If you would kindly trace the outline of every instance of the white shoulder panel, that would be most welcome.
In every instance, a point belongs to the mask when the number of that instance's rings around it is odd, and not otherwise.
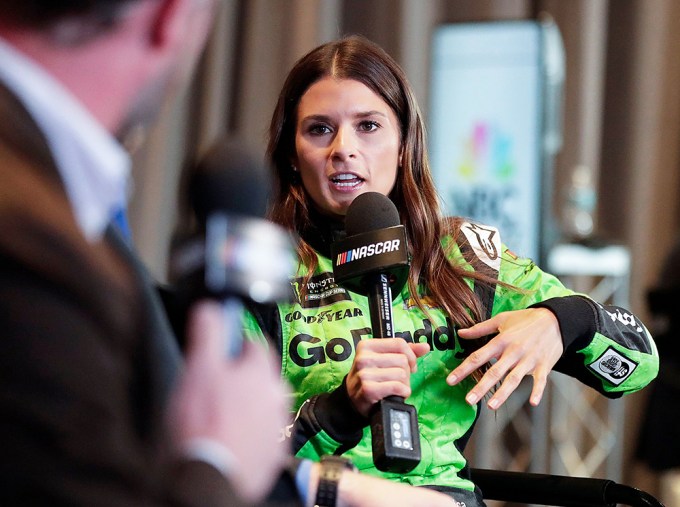
[[[474,252],[480,260],[493,269],[499,272],[501,260],[501,245],[500,234],[497,228],[489,226],[476,224],[468,222],[465,222],[460,226]]]

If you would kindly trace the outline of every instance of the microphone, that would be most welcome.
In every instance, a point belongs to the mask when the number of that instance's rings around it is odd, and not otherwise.
[[[368,297],[372,332],[374,337],[386,338],[395,337],[392,314],[393,288],[396,295],[400,292],[407,280],[409,263],[405,229],[400,223],[398,211],[388,197],[376,192],[367,192],[356,197],[349,207],[345,219],[346,238],[336,242],[331,247],[335,281],[346,288]],[[416,407],[405,403],[403,398],[398,396],[388,396],[374,405],[370,413],[373,458],[375,466],[381,471],[403,473],[410,471],[417,466],[421,459],[421,452]]]
[[[242,325],[243,303],[253,302],[264,304],[288,299],[292,296],[289,278],[296,268],[295,251],[289,234],[281,227],[264,219],[269,194],[270,184],[264,163],[244,144],[234,140],[222,140],[211,149],[197,165],[188,184],[189,200],[198,221],[200,232],[178,249],[171,261],[171,275],[176,281],[186,306],[203,296],[221,301],[227,325],[226,340],[227,356],[238,357],[242,347]]]

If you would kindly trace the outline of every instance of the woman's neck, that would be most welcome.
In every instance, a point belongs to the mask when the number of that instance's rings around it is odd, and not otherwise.
[[[345,237],[344,224],[344,218],[340,219],[321,214],[317,209],[310,208],[309,213],[309,225],[301,233],[302,238],[319,253],[327,257],[331,256],[331,247],[333,243]]]

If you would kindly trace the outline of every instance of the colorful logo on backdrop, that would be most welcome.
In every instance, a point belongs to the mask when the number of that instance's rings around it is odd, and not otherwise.
[[[513,141],[511,136],[500,129],[485,122],[478,122],[473,125],[469,137],[463,141],[462,159],[456,170],[462,179],[470,182],[487,177],[495,181],[501,182],[511,179],[516,171],[516,166],[513,160]]]
[[[448,200],[452,207],[454,214],[472,219],[479,222],[496,226],[503,234],[505,242],[514,245],[519,245],[522,234],[521,219],[517,214],[517,210],[522,208],[522,183],[515,156],[516,142],[512,136],[490,123],[481,121],[474,124],[468,136],[464,139],[459,158],[455,163],[455,182],[449,188]]]

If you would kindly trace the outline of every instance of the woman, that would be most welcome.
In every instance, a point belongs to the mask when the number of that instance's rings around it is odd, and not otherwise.
[[[534,378],[530,404],[539,404],[550,370],[563,371],[612,398],[642,388],[657,374],[658,362],[655,345],[643,325],[626,310],[604,307],[563,287],[557,279],[501,246],[497,229],[441,216],[427,158],[423,120],[408,81],[397,64],[384,51],[364,38],[352,36],[316,48],[296,63],[283,86],[271,124],[268,154],[275,170],[276,192],[270,219],[299,235],[300,270],[293,282],[295,301],[253,312],[247,328],[252,335],[270,334],[282,350],[282,374],[292,383],[299,415],[290,429],[296,455],[315,459],[324,454],[343,454],[352,459],[359,469],[413,484],[441,488],[469,506],[483,503],[480,496],[466,476],[466,463],[462,453],[478,415],[480,400],[489,394],[487,406],[497,410],[527,374]],[[367,299],[334,284],[329,248],[344,230],[343,217],[355,196],[370,191],[386,194],[396,206],[408,237],[410,264],[408,281],[392,304],[396,338],[372,340]],[[417,408],[422,450],[421,464],[406,474],[381,473],[373,466],[367,417],[373,404],[388,395],[400,395]],[[496,334],[487,342],[478,339]]]

